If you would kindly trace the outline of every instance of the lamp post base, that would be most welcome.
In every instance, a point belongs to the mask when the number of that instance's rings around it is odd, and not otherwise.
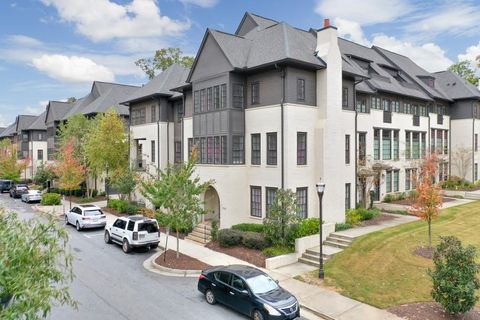
[[[320,279],[324,279],[324,270],[323,269],[319,269],[319,274],[318,275]]]

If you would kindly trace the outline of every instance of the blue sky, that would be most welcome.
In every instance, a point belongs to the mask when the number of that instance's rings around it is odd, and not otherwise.
[[[207,27],[233,33],[245,12],[248,11],[306,29],[322,27],[323,18],[329,17],[333,25],[337,26],[341,36],[368,46],[377,45],[408,56],[429,71],[438,71],[461,59],[472,59],[480,54],[480,1],[363,0],[359,1],[335,0],[304,0],[300,1],[272,0],[245,0],[241,1],[223,0],[1,0],[0,8],[0,127],[11,123],[17,114],[38,114],[43,111],[48,100],[61,100],[72,96],[81,97],[87,94],[93,80],[111,81],[128,84],[141,84],[147,82],[146,78],[134,64],[136,58],[152,56],[155,49],[170,46],[179,47],[187,54],[195,54]]]

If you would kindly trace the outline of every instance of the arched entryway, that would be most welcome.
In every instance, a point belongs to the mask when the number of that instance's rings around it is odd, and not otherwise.
[[[209,221],[214,220],[220,221],[220,201],[219,196],[215,188],[210,186],[205,192],[204,197],[204,207],[206,211],[204,218],[205,221]]]

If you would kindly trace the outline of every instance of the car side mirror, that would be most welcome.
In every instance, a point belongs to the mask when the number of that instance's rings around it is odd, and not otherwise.
[[[240,292],[242,295],[249,296],[249,294],[248,290],[244,290],[246,289],[240,291]]]

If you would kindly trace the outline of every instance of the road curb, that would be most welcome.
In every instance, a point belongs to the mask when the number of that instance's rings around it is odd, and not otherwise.
[[[315,315],[316,316],[320,317],[321,319],[332,320],[336,320],[336,319],[323,313],[313,309],[300,302],[299,301],[300,308],[306,310],[311,313]]]
[[[155,262],[156,258],[160,256],[164,252],[162,251],[151,256],[151,257],[144,261],[144,268],[149,271],[157,273],[162,275],[174,277],[197,277],[201,274],[201,270],[186,270],[176,269],[165,267],[160,265]]]

